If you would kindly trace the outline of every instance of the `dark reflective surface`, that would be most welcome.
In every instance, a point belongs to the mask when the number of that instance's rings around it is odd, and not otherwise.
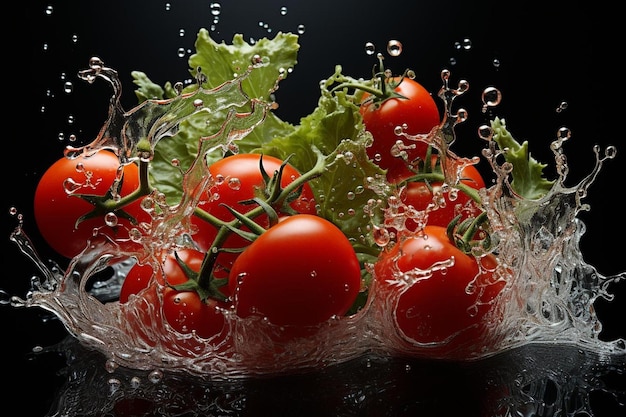
[[[623,126],[616,118],[620,107],[616,91],[620,88],[617,40],[612,9],[600,1],[577,6],[558,0],[549,10],[533,8],[526,3],[504,5],[497,1],[403,2],[382,5],[373,1],[264,2],[223,0],[218,36],[230,41],[233,33],[243,31],[250,37],[268,36],[257,23],[266,22],[275,30],[294,31],[299,23],[305,25],[299,64],[277,93],[280,116],[295,123],[314,108],[318,98],[317,80],[332,74],[335,64],[342,64],[349,74],[368,76],[373,61],[363,53],[366,40],[381,48],[392,37],[404,43],[403,56],[386,63],[399,70],[412,66],[430,92],[440,88],[439,71],[450,67],[453,79],[468,78],[472,87],[462,103],[471,117],[460,129],[457,152],[477,152],[476,127],[482,122],[479,94],[485,86],[496,85],[504,94],[497,112],[521,138],[530,140],[532,153],[538,160],[551,160],[548,145],[562,124],[572,128],[573,137],[566,147],[573,182],[587,173],[593,164],[592,145],[618,145],[618,158],[604,167],[588,196],[591,212],[581,214],[589,229],[580,243],[586,260],[607,276],[626,270],[621,237],[626,233],[621,203],[616,203],[624,180],[622,148]],[[366,358],[316,373],[217,384],[168,374],[154,384],[147,373],[119,369],[107,373],[102,356],[77,346],[58,321],[45,312],[0,306],[0,356],[3,366],[0,411],[1,416],[364,416],[531,416],[618,417],[625,414],[624,357],[607,360],[574,347],[534,346],[507,352],[484,361],[461,364],[397,358]],[[187,78],[186,58],[177,58],[178,47],[192,49],[197,29],[211,24],[209,2],[191,0],[165,2],[130,2],[118,0],[101,3],[72,0],[22,2],[2,30],[6,56],[4,82],[11,112],[5,120],[2,201],[3,270],[0,288],[22,297],[35,270],[7,238],[15,224],[7,209],[14,205],[24,214],[27,228],[43,258],[59,259],[37,238],[31,207],[35,186],[43,170],[59,157],[68,140],[58,140],[59,133],[74,133],[85,142],[94,137],[104,122],[110,90],[104,84],[86,85],[74,75],[95,54],[117,69],[124,80],[125,108],[135,105],[130,70],[143,70],[159,83]],[[605,327],[601,335],[606,341],[626,336],[626,281],[611,288],[616,300],[596,302],[597,313]],[[457,49],[454,44],[467,38],[473,43],[470,50]],[[75,83],[72,94],[62,92],[66,78]],[[566,99],[567,109],[557,114],[554,110]],[[279,10],[285,4],[289,13],[281,17]],[[51,17],[44,12],[49,4],[54,7]],[[43,347],[43,352],[33,353],[33,347]]]

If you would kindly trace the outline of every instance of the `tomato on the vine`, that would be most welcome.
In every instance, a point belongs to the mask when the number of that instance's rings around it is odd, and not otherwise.
[[[393,324],[400,335],[410,342],[428,344],[434,355],[450,356],[462,355],[480,346],[489,328],[490,313],[497,297],[505,286],[505,279],[494,273],[498,265],[496,257],[492,254],[477,258],[461,251],[448,238],[446,228],[438,226],[426,226],[422,233],[418,233],[399,242],[389,250],[383,251],[374,266],[375,278],[380,292],[399,291],[397,273],[413,275],[414,281],[400,291],[392,313]],[[429,274],[423,272],[432,269]]]
[[[223,330],[226,322],[223,311],[229,308],[228,302],[209,299],[202,301],[198,293],[192,290],[178,290],[172,287],[185,283],[189,280],[173,253],[167,255],[161,269],[155,272],[150,264],[135,264],[130,270],[123,283],[119,299],[120,303],[127,303],[133,294],[143,296],[146,289],[154,286],[161,297],[150,297],[150,291],[146,292],[153,306],[174,330],[185,335],[194,331],[202,338],[209,338],[218,334]],[[200,270],[204,257],[202,252],[190,249],[186,249],[177,252],[178,258],[192,270],[196,272]]]
[[[119,157],[107,150],[100,150],[90,156],[80,156],[74,159],[63,157],[59,159],[46,170],[38,183],[34,197],[34,217],[40,233],[51,248],[64,257],[73,258],[86,248],[88,239],[93,237],[95,228],[99,233],[107,236],[123,247],[129,247],[134,244],[130,241],[128,231],[136,225],[119,211],[114,217],[116,224],[112,225],[110,219],[105,219],[110,213],[99,213],[93,217],[87,218],[77,223],[79,219],[94,210],[94,205],[75,194],[105,196],[116,180],[120,166]],[[123,166],[123,179],[119,194],[123,197],[134,191],[139,186],[139,176],[137,164],[131,163]],[[138,199],[121,209],[137,222],[150,221],[150,215],[142,209]]]
[[[451,185],[450,191],[442,192],[443,180],[435,180],[433,181],[407,181],[405,187],[400,195],[400,200],[405,204],[412,207],[417,210],[426,210],[429,206],[436,207],[428,212],[428,220],[427,224],[447,227],[452,220],[460,213],[463,218],[467,218],[469,213],[457,212],[457,207],[468,208],[468,204],[472,199],[466,192]],[[474,165],[465,165],[459,175],[460,184],[475,190],[479,190],[485,187],[484,179],[478,170]],[[431,159],[431,165],[433,172],[437,165],[439,157],[434,154]],[[414,225],[407,221],[407,227],[412,230],[415,229]]]
[[[412,78],[404,77],[400,83],[400,77],[395,77],[385,80],[387,88],[391,88],[403,97],[394,97],[384,98],[380,101],[369,93],[364,93],[361,102],[360,110],[366,130],[373,135],[373,144],[367,148],[368,157],[377,163],[380,168],[387,170],[387,179],[392,182],[396,182],[398,178],[406,178],[411,172],[401,154],[404,153],[409,162],[425,156],[428,144],[421,141],[408,141],[394,132],[396,127],[406,125],[404,132],[411,135],[426,134],[441,123],[439,110],[433,98],[426,88]],[[399,141],[405,144],[400,148],[395,144]]]
[[[244,318],[253,315],[264,317],[271,323],[280,326],[313,326],[324,322],[335,316],[344,316],[355,301],[361,287],[361,273],[359,261],[349,240],[337,226],[321,217],[307,214],[298,214],[285,218],[262,234],[246,248],[234,262],[229,278],[229,285],[237,315]]]
[[[272,156],[253,153],[230,155],[211,164],[209,171],[215,182],[204,192],[198,207],[224,222],[233,221],[235,217],[226,206],[230,207],[244,214],[255,208],[257,204],[242,204],[242,202],[259,196],[265,186],[264,179],[260,166],[262,157],[263,167],[268,176],[273,177],[284,162],[280,159]],[[191,222],[198,229],[193,238],[200,248],[205,251],[209,249],[217,233],[218,229],[211,224],[196,216],[192,216]],[[309,184],[305,182],[299,196],[288,204],[294,212],[301,213],[316,214],[316,207],[313,193]],[[299,177],[300,173],[291,165],[287,163],[283,169],[281,180],[281,187],[285,187]],[[217,270],[223,269],[228,270],[239,254],[235,252],[222,252],[218,257]],[[222,248],[239,249],[247,246],[250,242],[235,234],[230,234]],[[266,214],[262,214],[253,220],[265,228],[269,227],[269,220]],[[276,208],[279,215],[288,214]]]

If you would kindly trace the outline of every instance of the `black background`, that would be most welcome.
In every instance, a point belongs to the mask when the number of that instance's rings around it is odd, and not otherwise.
[[[466,1],[378,2],[366,0],[298,2],[292,1],[222,1],[221,14],[212,37],[229,42],[237,31],[247,38],[271,37],[278,31],[296,31],[298,24],[305,25],[298,65],[277,91],[278,116],[294,123],[314,109],[318,96],[318,81],[332,74],[337,63],[343,65],[346,74],[369,77],[374,61],[365,54],[364,43],[371,40],[382,53],[389,39],[401,40],[405,48],[400,58],[387,58],[386,65],[399,73],[407,66],[417,71],[417,80],[434,93],[441,87],[440,70],[451,69],[453,83],[467,78],[471,89],[461,100],[471,117],[458,131],[457,154],[478,153],[477,126],[484,122],[479,94],[486,86],[497,86],[503,93],[503,103],[494,110],[519,140],[530,140],[531,152],[538,160],[552,162],[549,145],[562,125],[571,128],[573,137],[565,146],[571,167],[570,186],[590,172],[594,163],[593,145],[617,145],[618,157],[604,166],[587,199],[592,211],[580,215],[589,228],[580,243],[585,259],[606,276],[624,271],[623,168],[623,117],[620,102],[622,82],[617,59],[621,50],[613,11],[601,1],[579,4],[557,1],[540,5],[529,2]],[[4,272],[0,278],[0,287],[10,294],[23,295],[36,270],[7,238],[17,222],[8,209],[15,206],[24,216],[25,228],[44,259],[51,258],[63,263],[39,238],[32,216],[32,197],[39,177],[69,143],[57,136],[74,134],[86,144],[95,136],[105,120],[110,90],[104,83],[87,84],[76,76],[92,56],[99,56],[109,66],[118,70],[124,85],[123,104],[128,110],[136,103],[130,71],[145,71],[157,84],[188,79],[187,57],[178,57],[178,49],[192,50],[198,28],[211,26],[212,18],[209,1],[134,1],[112,0],[105,2],[63,1],[33,1],[18,5],[4,29],[4,163],[2,167],[2,220]],[[60,361],[31,361],[26,354],[35,345],[45,346],[59,341],[66,335],[61,325],[42,311],[19,310],[0,305],[0,330],[2,334],[2,359],[15,364],[17,371],[2,376],[11,386],[1,404],[17,404],[17,394],[31,389],[38,400],[26,403],[34,417],[45,414],[62,378],[56,374]],[[597,310],[604,327],[601,337],[608,340],[626,336],[623,319],[626,300],[626,281],[609,288],[616,294],[615,302],[597,302]],[[63,92],[64,81],[72,81],[74,88],[71,94]],[[454,46],[465,39],[472,41],[468,50]],[[565,100],[569,107],[560,113],[554,110]],[[280,7],[287,6],[287,15],[281,15]],[[272,33],[258,25],[266,22]]]

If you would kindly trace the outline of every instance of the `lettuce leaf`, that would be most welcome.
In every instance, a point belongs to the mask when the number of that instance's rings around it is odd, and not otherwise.
[[[513,190],[519,195],[528,199],[537,199],[547,194],[554,185],[554,181],[546,179],[543,175],[543,170],[547,165],[539,162],[533,158],[530,154],[527,140],[520,144],[511,134],[506,127],[505,119],[495,118],[491,123],[491,127],[494,133],[493,139],[501,149],[505,150],[504,155],[506,161],[512,164],[513,168],[511,173],[512,179],[510,183]]]
[[[196,53],[189,57],[190,73],[207,89],[215,89],[241,76],[241,90],[250,98],[257,98],[269,103],[271,99],[271,95],[280,80],[284,79],[297,62],[297,54],[299,50],[298,36],[290,33],[279,33],[272,39],[264,38],[252,45],[245,42],[240,34],[235,35],[231,45],[214,41],[206,29],[201,29],[195,42]],[[174,203],[180,200],[182,193],[181,183],[182,173],[188,169],[198,154],[198,145],[200,138],[209,137],[218,133],[231,110],[244,114],[251,111],[249,102],[234,109],[225,103],[212,111],[199,112],[181,122],[175,135],[157,143],[151,169],[152,184],[164,194],[168,203]],[[259,147],[273,137],[287,134],[295,129],[292,125],[280,119],[272,113],[268,111],[263,122],[237,144],[239,152],[248,152]],[[167,99],[191,92],[198,88],[197,84],[190,85],[178,92],[169,81],[164,88],[154,83],[144,72],[132,71],[133,81],[138,87],[134,93],[141,102],[150,99]],[[226,150],[216,146],[215,152],[207,155],[207,163],[223,157]],[[256,56],[261,57],[262,63],[248,73],[249,67],[253,65]],[[177,159],[177,167],[172,164],[172,159]]]

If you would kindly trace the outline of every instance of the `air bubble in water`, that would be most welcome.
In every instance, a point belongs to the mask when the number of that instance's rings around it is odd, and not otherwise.
[[[72,43],[76,44],[78,41],[78,35],[74,34],[71,39],[72,41]]]
[[[286,15],[288,11],[287,9],[288,8],[284,6],[280,8],[280,13],[282,16]]]
[[[63,86],[63,89],[66,94],[72,93],[73,89],[73,83],[69,81],[66,81]]]
[[[559,105],[556,110],[557,113],[559,113],[568,108],[568,103],[566,101],[562,101]]]
[[[501,64],[500,60],[498,58],[494,58],[492,62],[492,63],[495,68],[499,68]]]
[[[185,29],[181,29],[183,28],[179,29],[179,35],[180,37],[184,37],[185,35]]]
[[[305,26],[303,24],[299,24],[301,25],[298,25],[297,29],[297,33],[300,35],[304,34],[305,30]]]
[[[471,40],[468,38],[464,38],[462,42],[462,48],[466,50],[467,50],[471,49],[472,45]]]
[[[52,5],[48,5],[45,9],[45,14],[48,15],[48,16],[53,14],[53,7]]]
[[[387,51],[390,56],[395,56],[393,57],[399,56],[402,52],[402,44],[400,41],[396,40],[390,40],[387,45]]]
[[[167,11],[171,10],[171,4],[169,3],[165,3],[165,10]]]
[[[375,45],[371,42],[366,42],[365,47],[365,51],[367,55],[373,55],[375,52]]]

